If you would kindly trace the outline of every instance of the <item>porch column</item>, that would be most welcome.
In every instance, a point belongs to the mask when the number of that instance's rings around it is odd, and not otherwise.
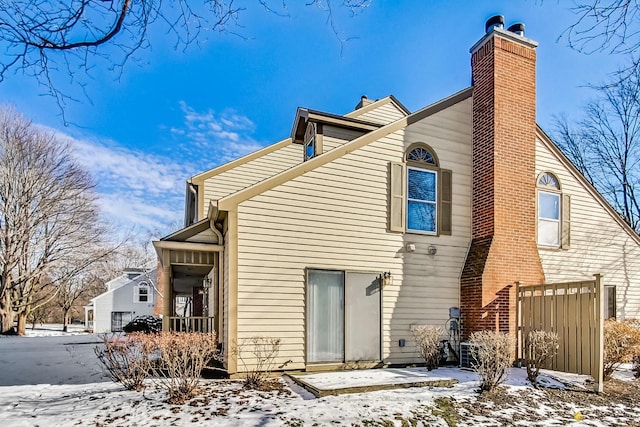
[[[162,285],[163,293],[163,331],[166,332],[170,331],[170,318],[173,314],[173,295],[171,281],[171,268],[169,260],[165,260],[168,262],[163,263]]]

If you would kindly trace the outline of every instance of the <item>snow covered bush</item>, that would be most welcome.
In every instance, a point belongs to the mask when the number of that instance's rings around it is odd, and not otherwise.
[[[528,379],[535,385],[540,369],[547,360],[555,356],[559,347],[557,333],[539,330],[530,331],[525,340],[525,361]]]
[[[165,388],[168,394],[170,403],[181,404],[197,394],[202,370],[212,361],[218,358],[216,335],[212,333],[205,334],[201,333],[163,332],[155,335],[146,335],[145,338],[153,342],[153,347],[159,352],[159,357],[152,366],[153,376],[158,377],[160,385]]]
[[[631,362],[633,356],[640,354],[640,324],[637,320],[618,321],[611,319],[604,322],[604,363],[603,376],[604,380],[608,380],[613,372],[623,363]]]
[[[103,335],[103,345],[94,347],[94,351],[105,373],[112,381],[120,383],[127,389],[139,391],[144,388],[144,380],[148,377],[151,366],[151,356],[155,349],[154,344],[143,335],[134,333],[126,336],[108,335]]]
[[[245,374],[245,387],[259,390],[266,387],[267,381],[275,367],[275,360],[279,353],[281,343],[281,339],[268,337],[256,336],[236,341],[232,351],[244,368]]]
[[[490,391],[505,380],[512,362],[511,353],[511,337],[507,334],[495,331],[479,331],[471,334],[470,341],[470,353],[474,361],[471,366],[480,378],[480,391]]]
[[[445,332],[441,326],[429,325],[417,325],[412,328],[412,332],[416,345],[416,349],[424,360],[426,368],[430,370],[438,368],[439,344]]]

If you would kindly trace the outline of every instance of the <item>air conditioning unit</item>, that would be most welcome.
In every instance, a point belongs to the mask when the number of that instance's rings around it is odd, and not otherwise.
[[[470,343],[467,341],[460,343],[460,367],[467,368],[472,368],[472,365],[475,361],[472,356],[470,350]]]

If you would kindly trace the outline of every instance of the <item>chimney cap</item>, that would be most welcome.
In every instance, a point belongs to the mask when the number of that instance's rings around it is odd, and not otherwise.
[[[517,23],[508,27],[508,31],[512,32],[521,36],[524,36],[525,28],[525,27],[524,23]]]
[[[504,26],[504,16],[502,15],[495,15],[487,20],[485,24],[485,32],[488,33],[495,27],[498,27],[503,28]]]

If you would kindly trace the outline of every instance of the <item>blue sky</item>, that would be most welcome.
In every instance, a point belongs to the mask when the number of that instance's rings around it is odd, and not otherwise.
[[[526,36],[539,42],[537,70],[538,124],[550,131],[556,114],[578,115],[580,106],[595,94],[583,86],[603,81],[622,64],[623,58],[601,54],[587,55],[570,50],[561,34],[576,18],[569,8],[573,2],[562,0],[427,1],[373,0],[372,5],[353,18],[344,9],[336,9],[336,22],[340,37],[352,39],[341,45],[321,10],[288,1],[287,17],[278,16],[254,5],[243,13],[236,31],[242,35],[211,33],[200,36],[199,43],[184,50],[174,50],[172,38],[161,32],[152,31],[150,48],[140,51],[127,63],[121,75],[110,69],[110,50],[106,51],[107,60],[96,60],[83,84],[89,99],[84,97],[79,82],[72,82],[63,74],[56,75],[60,88],[80,101],[68,103],[64,113],[69,124],[65,127],[55,103],[34,80],[17,72],[0,84],[0,103],[12,103],[18,111],[76,144],[80,161],[95,174],[103,212],[121,228],[158,229],[168,233],[182,221],[184,188],[186,178],[288,136],[298,105],[343,115],[352,110],[363,94],[374,100],[393,93],[411,112],[470,85],[470,48],[484,33],[484,20],[496,14],[504,15],[507,24],[525,22]]]

